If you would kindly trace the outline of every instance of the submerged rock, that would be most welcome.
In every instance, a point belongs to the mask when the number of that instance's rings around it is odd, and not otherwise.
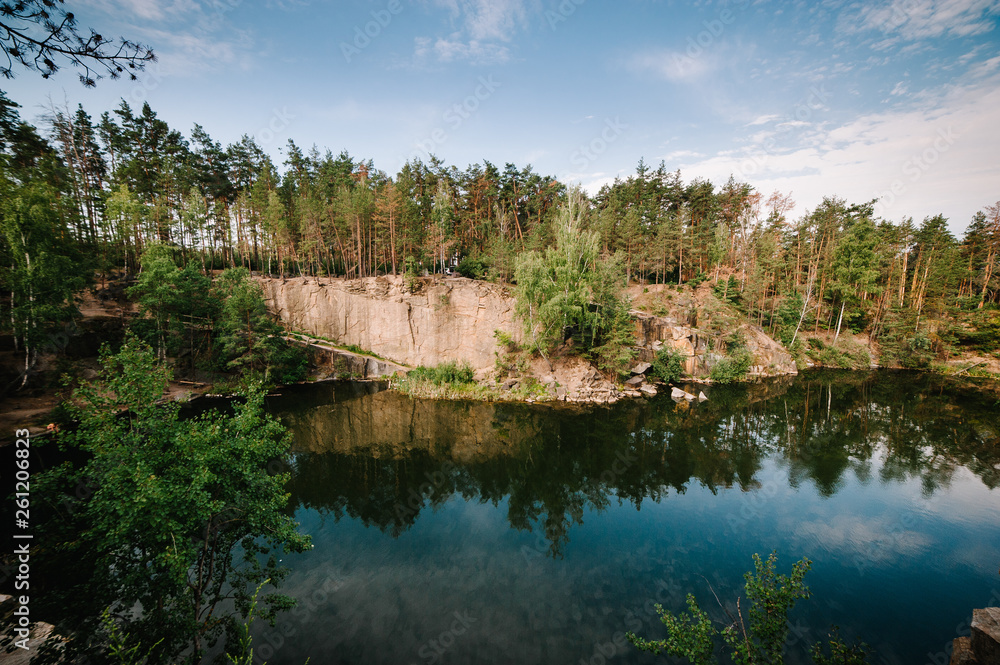
[[[671,394],[671,398],[677,401],[681,400],[692,401],[698,398],[694,395],[676,387],[672,387]]]

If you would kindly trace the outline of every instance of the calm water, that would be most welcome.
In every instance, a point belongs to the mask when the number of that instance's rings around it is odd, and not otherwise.
[[[864,638],[878,653],[875,663],[944,664],[944,647],[968,625],[972,608],[1000,604],[1000,435],[997,398],[937,377],[889,373],[860,374],[823,372],[757,386],[706,389],[711,401],[688,408],[665,398],[587,409],[414,400],[367,385],[303,387],[272,400],[271,408],[295,433],[290,509],[316,545],[310,553],[284,557],[291,572],[282,588],[300,602],[273,627],[257,626],[256,654],[274,665],[312,663],[629,663],[658,661],[622,644],[623,631],[663,637],[653,604],[680,611],[690,591],[720,623],[726,617],[713,594],[733,611],[753,554],[778,550],[783,573],[801,556],[815,562],[806,579],[814,595],[793,610],[789,663],[804,662],[807,647],[836,623],[844,634]]]

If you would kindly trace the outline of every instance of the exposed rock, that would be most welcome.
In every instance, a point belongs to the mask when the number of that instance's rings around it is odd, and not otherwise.
[[[976,665],[976,661],[973,655],[971,647],[971,637],[960,637],[953,640],[953,646],[949,665]]]
[[[630,386],[637,386],[641,385],[644,381],[643,376],[639,375],[632,377],[625,381],[625,385]]]
[[[671,392],[671,398],[677,401],[683,400],[688,401],[693,401],[698,398],[694,395],[676,387],[672,387]]]
[[[311,363],[321,369],[316,373],[316,377],[321,379],[348,376],[365,379],[369,379],[396,376],[401,373],[405,374],[409,369],[394,363],[330,346],[317,341],[305,342],[295,338],[287,338],[291,343],[301,346],[306,352]]]
[[[703,402],[708,400],[708,398],[703,391],[700,391],[698,395],[698,400],[699,402]]]
[[[713,363],[713,355],[709,350],[709,335],[671,317],[655,316],[636,310],[630,313],[636,323],[636,334],[639,358],[650,362],[661,348],[671,348],[682,356],[684,373],[693,376],[707,376]],[[746,345],[755,359],[749,375],[755,377],[798,374],[794,360],[781,344],[770,338],[760,327],[744,324],[738,327],[746,340]]]
[[[518,379],[514,378],[511,378],[503,382],[501,386],[502,389],[508,391],[514,389],[518,384]]]
[[[404,364],[434,366],[450,360],[469,363],[477,370],[493,367],[497,346],[494,331],[501,330],[519,342],[523,332],[514,317],[514,302],[501,286],[462,278],[443,280],[421,280],[418,294],[409,293],[401,276],[382,276],[355,280],[323,278],[314,280],[295,278],[284,280],[259,278],[269,306],[289,328],[362,348]]]
[[[971,626],[971,650],[978,665],[1000,665],[1000,607],[990,607],[983,609],[973,609],[973,618]]]
[[[494,332],[501,331],[518,343],[523,341],[523,329],[515,317],[515,302],[503,286],[462,278],[420,278],[411,290],[401,276],[383,276],[360,279],[283,279],[260,278],[268,304],[289,329],[363,348],[391,361],[357,360],[342,353],[345,359],[327,359],[347,366],[335,375],[346,373],[369,377],[396,373],[403,366],[435,366],[447,361],[466,362],[472,366],[479,381],[491,374],[498,355],[507,352],[499,344]],[[709,352],[711,336],[696,328],[699,316],[688,315],[684,324],[671,317],[658,317],[634,310],[638,362],[631,372],[640,378],[651,369],[657,350],[670,347],[682,355],[684,372],[693,376],[706,376],[719,355]],[[535,363],[524,375],[533,376],[542,384],[559,384],[566,387],[564,395],[553,387],[549,395],[575,401],[613,402],[634,393],[641,382],[628,384],[629,392],[620,392],[590,364],[567,348]],[[751,376],[770,376],[797,373],[791,356],[759,328],[745,324],[739,327],[754,358]]]
[[[656,388],[649,384],[644,383],[639,388],[640,392],[648,396],[655,396],[658,392]]]
[[[7,665],[28,665],[33,658],[38,655],[39,648],[53,635],[54,625],[44,622],[32,622],[27,629],[27,636],[17,630],[17,623],[13,614],[17,607],[14,597],[7,595],[0,595],[0,620],[4,626],[0,631],[0,643],[5,645],[0,653],[0,659]],[[21,648],[18,644],[21,640],[27,648]],[[64,639],[56,635],[54,639]]]

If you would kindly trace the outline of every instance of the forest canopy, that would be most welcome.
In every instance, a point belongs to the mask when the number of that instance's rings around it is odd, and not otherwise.
[[[40,128],[22,121],[15,103],[0,95],[0,190],[2,197],[3,322],[28,345],[50,324],[72,314],[72,292],[97,275],[138,276],[149,247],[161,247],[179,267],[192,265],[204,274],[235,267],[269,275],[366,277],[384,274],[457,271],[466,276],[513,283],[519,255],[556,248],[561,210],[568,204],[568,185],[527,165],[478,163],[461,170],[432,156],[425,162],[414,158],[393,175],[378,169],[372,161],[288,142],[283,163],[277,165],[250,135],[224,147],[196,123],[187,136],[158,117],[148,103],[137,109],[125,102],[95,118],[83,108],[50,108]],[[594,235],[601,260],[617,257],[629,283],[724,284],[719,295],[787,344],[799,343],[806,330],[869,332],[905,363],[932,355],[950,342],[993,348],[998,340],[996,263],[1000,240],[1000,203],[986,202],[957,239],[942,215],[888,220],[875,216],[873,201],[847,202],[832,194],[797,220],[788,217],[795,204],[788,194],[762,192],[734,178],[719,184],[696,178],[688,182],[661,162],[655,169],[640,161],[634,174],[606,185],[579,205],[578,232]],[[948,331],[921,323],[932,320],[953,321]]]

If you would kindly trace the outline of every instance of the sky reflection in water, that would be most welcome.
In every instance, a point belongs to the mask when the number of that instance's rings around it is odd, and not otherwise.
[[[293,570],[282,589],[300,601],[275,627],[257,626],[257,654],[274,665],[312,663],[546,663],[657,662],[622,643],[623,631],[662,637],[652,604],[679,610],[690,591],[717,621],[726,619],[711,590],[733,610],[753,554],[778,550],[782,572],[801,556],[815,561],[807,581],[815,596],[794,609],[788,663],[806,662],[806,645],[823,637],[832,624],[876,647],[876,663],[929,663],[966,626],[973,607],[1000,604],[1000,460],[995,396],[937,377],[883,372],[870,374],[822,372],[755,386],[713,388],[709,402],[687,409],[665,398],[594,409],[420,401],[361,385],[309,387],[291,390],[270,405],[296,435],[290,508],[316,545],[314,551],[284,560]]]

